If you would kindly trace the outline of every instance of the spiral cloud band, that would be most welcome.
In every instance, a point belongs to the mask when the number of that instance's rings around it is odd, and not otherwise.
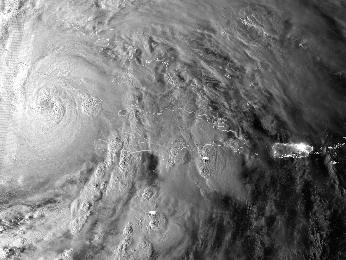
[[[0,259],[160,260],[187,259],[346,259],[346,177],[346,136],[346,34],[345,5],[339,0],[293,0],[287,1],[265,0],[29,0],[0,0]]]
[[[19,72],[13,85],[8,88],[9,96],[13,96],[9,131],[3,148],[5,156],[2,161],[3,171],[6,176],[3,180],[14,181],[27,185],[26,173],[32,175],[36,171],[36,176],[44,181],[47,176],[57,173],[64,173],[63,169],[77,167],[85,160],[93,156],[95,140],[106,137],[109,125],[117,124],[115,117],[109,118],[104,115],[116,114],[120,102],[110,104],[109,99],[120,99],[121,94],[111,85],[111,81],[100,68],[100,64],[94,64],[91,56],[92,50],[87,50],[87,46],[83,45],[83,41],[70,38],[77,43],[66,48],[53,36],[42,37],[42,32],[38,31],[39,37],[16,37],[13,42],[24,47],[25,53],[19,53],[15,60],[11,55],[8,62],[15,62]],[[41,48],[33,47],[37,45],[46,45]],[[39,49],[46,51],[45,53],[38,52]],[[17,179],[19,171],[21,178]]]

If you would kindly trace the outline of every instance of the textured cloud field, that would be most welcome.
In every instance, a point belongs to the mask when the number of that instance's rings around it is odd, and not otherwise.
[[[115,0],[1,1],[0,88],[0,259],[297,259],[346,259],[345,176],[346,60],[346,7],[343,1],[226,1],[183,1]]]

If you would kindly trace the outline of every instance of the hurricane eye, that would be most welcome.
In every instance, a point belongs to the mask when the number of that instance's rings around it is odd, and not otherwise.
[[[102,100],[98,98],[88,95],[82,95],[81,108],[81,112],[86,115],[88,116],[92,116],[93,117],[99,115],[100,111],[101,113],[102,105]]]
[[[37,123],[49,128],[59,124],[63,120],[68,103],[61,91],[57,91],[53,88],[50,88],[45,86],[41,86],[35,91],[30,96],[27,101],[30,111],[31,109],[30,116],[31,119],[37,119]]]
[[[39,105],[40,105],[41,110],[50,110],[54,108],[55,104],[51,99],[47,98],[43,99],[42,99]]]

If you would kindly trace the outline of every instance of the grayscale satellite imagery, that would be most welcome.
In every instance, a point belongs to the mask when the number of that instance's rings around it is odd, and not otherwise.
[[[346,260],[346,0],[0,0],[0,260]]]

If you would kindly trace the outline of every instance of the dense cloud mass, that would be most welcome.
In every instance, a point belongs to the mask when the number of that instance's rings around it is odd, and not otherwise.
[[[60,0],[2,0],[0,6],[0,259],[97,259],[141,260],[152,259],[186,260],[221,259],[346,259],[346,179],[345,174],[346,136],[346,3],[342,0],[213,0]]]

